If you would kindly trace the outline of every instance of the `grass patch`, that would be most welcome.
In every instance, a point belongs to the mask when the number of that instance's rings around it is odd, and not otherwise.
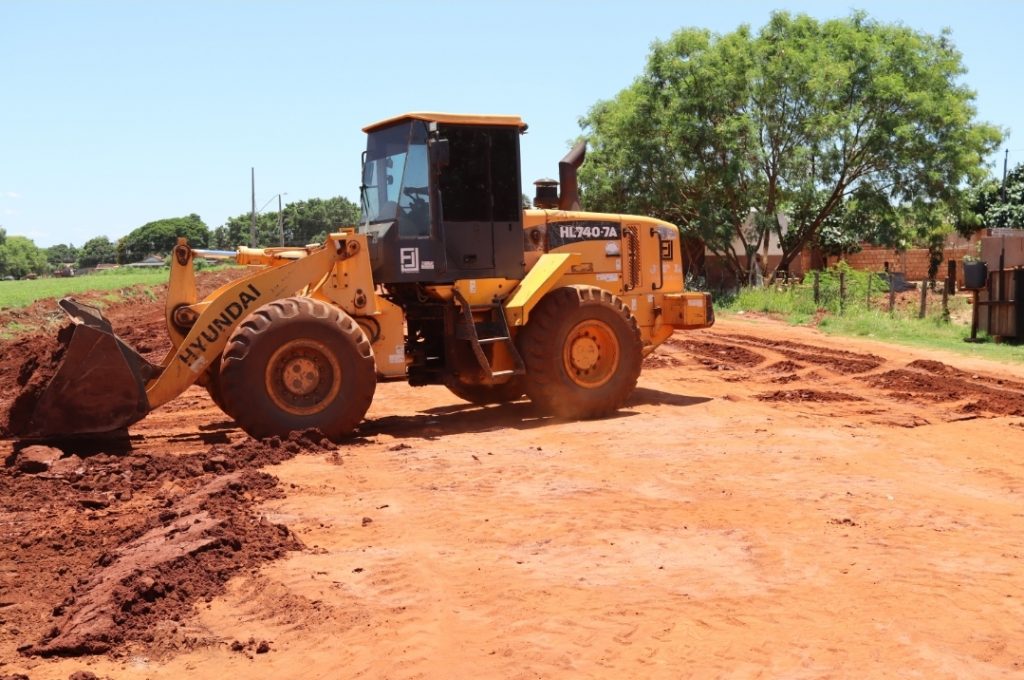
[[[724,311],[737,312],[750,311],[780,316],[792,324],[801,325],[809,323],[818,312],[818,306],[814,304],[813,295],[809,295],[799,286],[791,286],[786,288],[777,289],[769,288],[744,288],[734,295],[716,297],[716,312],[720,309]]]
[[[0,281],[0,309],[13,309],[27,306],[40,299],[59,298],[68,295],[93,291],[115,291],[141,284],[148,285],[159,285],[167,282],[169,275],[169,268],[139,269],[115,270],[70,278],[44,278],[33,280]],[[111,301],[118,299],[115,294]]]
[[[744,288],[735,293],[716,297],[716,312],[721,311],[724,315],[754,312],[775,316],[795,325],[812,325],[831,335],[862,337],[898,344],[951,351],[965,355],[1002,361],[1024,362],[1024,345],[997,343],[979,332],[979,343],[965,343],[970,333],[970,307],[963,296],[953,297],[949,302],[949,317],[943,316],[939,294],[929,292],[928,313],[924,319],[918,318],[919,298],[915,290],[900,295],[893,313],[888,312],[888,289],[884,279],[876,275],[835,268],[819,275],[819,301],[815,304],[812,277],[807,275],[804,283],[782,287]],[[845,301],[839,296],[839,274],[842,270],[846,293]]]
[[[945,321],[938,315],[930,315],[923,319],[895,315],[891,316],[886,312],[877,310],[844,317],[826,316],[816,325],[821,330],[832,335],[864,337],[897,344],[946,350],[965,355],[1002,361],[1024,362],[1024,346],[1006,343],[997,343],[983,333],[979,333],[979,343],[964,342],[970,335],[970,324]]]

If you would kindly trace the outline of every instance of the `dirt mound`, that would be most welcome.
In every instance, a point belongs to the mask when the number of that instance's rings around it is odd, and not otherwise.
[[[65,324],[54,337],[36,336],[13,343],[12,354],[23,358],[18,368],[14,383],[22,389],[0,416],[0,435],[8,436],[25,434],[30,425],[30,420],[40,397],[61,364],[69,342],[74,331],[74,324]],[[6,357],[5,363],[10,364],[11,357]]]
[[[723,370],[720,366],[729,369],[736,367],[748,368],[757,366],[765,361],[765,357],[755,352],[733,345],[687,339],[670,338],[665,344],[672,347],[680,349],[705,360],[700,362],[710,368]]]
[[[284,527],[236,511],[245,498],[270,497],[277,481],[268,475],[248,471],[215,478],[172,504],[148,523],[142,535],[99,556],[93,573],[76,584],[71,593],[52,611],[58,621],[39,643],[22,648],[24,654],[53,655],[76,655],[103,652],[126,640],[153,641],[153,629],[163,621],[177,620],[190,611],[194,602],[217,594],[232,574],[301,547],[301,543]]]
[[[907,368],[935,375],[953,377],[966,381],[979,383],[990,386],[994,385],[1000,388],[1024,391],[1024,383],[997,377],[983,376],[958,369],[938,361],[930,360],[916,360],[907,364]]]
[[[155,631],[163,630],[171,641],[178,622],[188,616],[195,603],[217,595],[232,575],[302,547],[290,530],[253,514],[252,505],[281,495],[276,478],[255,469],[291,458],[298,453],[335,450],[322,434],[314,430],[263,442],[247,439],[233,445],[214,446],[189,455],[138,455],[90,451],[90,445],[73,448],[26,447],[9,456],[0,474],[0,497],[4,497],[9,544],[17,548],[0,558],[0,592],[4,592],[3,631],[24,654],[47,656],[116,652],[122,645],[139,642],[152,645]]]
[[[886,391],[893,397],[937,403],[953,403],[968,400],[973,403],[960,407],[971,413],[986,413],[1017,416],[1024,415],[1024,391],[1000,388],[1003,386],[1014,386],[1022,384],[1004,381],[999,389],[989,386],[998,382],[994,379],[976,375],[948,367],[938,362],[914,362],[905,369],[898,369],[863,378],[866,383],[875,388]],[[910,367],[927,369],[915,370]]]
[[[812,402],[816,403],[837,402],[846,402],[863,401],[862,397],[837,392],[813,390],[779,390],[774,392],[763,393],[755,395],[758,400],[769,402]]]

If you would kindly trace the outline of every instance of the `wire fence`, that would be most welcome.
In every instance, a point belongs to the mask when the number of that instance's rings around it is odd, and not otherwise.
[[[825,313],[839,316],[869,311],[911,317],[939,316],[949,319],[952,278],[945,281],[908,284],[900,273],[888,272],[864,272],[841,264],[830,269],[808,272],[802,280],[780,279],[768,282],[762,287],[745,288],[718,296],[727,307],[737,303],[743,307],[760,311],[799,314],[808,316]]]
[[[892,272],[854,272],[847,269],[834,272],[813,271],[810,276],[814,303],[817,308],[842,315],[849,311],[883,309],[892,315],[902,307],[904,311],[915,311],[914,305],[897,305],[897,299],[905,303],[906,297],[898,297],[898,293],[912,291],[918,293],[916,312],[917,318],[925,318],[931,310],[936,311],[948,319],[951,281],[940,283],[922,281],[916,286],[907,284],[900,275]]]

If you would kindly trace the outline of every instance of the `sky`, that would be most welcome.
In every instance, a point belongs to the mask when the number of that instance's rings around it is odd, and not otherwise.
[[[964,82],[976,92],[977,119],[1009,129],[1010,135],[992,161],[992,173],[1001,176],[1005,148],[1012,166],[1024,161],[1024,95],[1014,50],[1024,18],[1024,2],[957,1],[817,2],[597,0],[495,1],[268,2],[157,0],[143,2],[0,0],[0,225],[10,234],[27,236],[43,247],[65,242],[78,246],[100,234],[115,240],[149,221],[198,213],[211,229],[251,209],[250,171],[254,167],[257,208],[275,212],[280,192],[285,203],[341,195],[357,202],[364,126],[407,111],[518,114],[530,125],[522,144],[524,193],[531,195],[533,180],[557,175],[557,163],[580,131],[578,120],[599,100],[611,98],[642,72],[651,43],[689,25],[725,34],[744,24],[760,29],[775,9],[832,19],[860,8],[876,19],[936,34],[947,26],[968,70]]]

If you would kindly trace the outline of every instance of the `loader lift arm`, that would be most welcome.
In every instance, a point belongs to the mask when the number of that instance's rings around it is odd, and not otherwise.
[[[337,262],[356,256],[362,249],[363,238],[342,233],[330,235],[324,244],[293,257],[276,258],[284,263],[264,269],[218,289],[201,302],[187,304],[195,295],[192,253],[183,242],[175,250],[168,317],[174,345],[159,367],[150,364],[114,334],[109,324],[97,310],[87,310],[71,301],[60,304],[75,325],[65,357],[39,399],[26,427],[18,436],[27,439],[50,439],[81,434],[109,432],[127,427],[154,409],[177,397],[200,378],[218,359],[234,329],[253,311],[267,303],[294,295],[299,291],[318,289],[330,275]],[[255,252],[239,253],[238,261],[258,260]],[[277,254],[265,255],[264,265]],[[180,322],[188,321],[187,333]],[[104,367],[100,376],[96,367]]]

